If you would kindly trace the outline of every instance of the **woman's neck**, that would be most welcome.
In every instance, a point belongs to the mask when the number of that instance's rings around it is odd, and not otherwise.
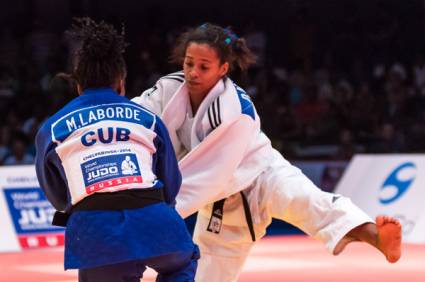
[[[189,93],[190,102],[192,110],[193,115],[195,115],[201,104],[203,100],[204,100],[208,93],[196,94],[196,95]]]

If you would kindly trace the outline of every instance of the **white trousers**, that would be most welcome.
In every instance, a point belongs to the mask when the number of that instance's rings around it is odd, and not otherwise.
[[[351,229],[368,222],[373,222],[371,218],[357,207],[347,198],[335,194],[324,192],[318,188],[298,169],[285,160],[278,152],[274,151],[273,161],[267,170],[262,173],[250,187],[243,192],[247,196],[254,223],[254,229],[257,240],[265,235],[266,228],[274,218],[280,219],[298,227],[309,235],[321,241],[330,252],[335,252],[335,248],[340,241]],[[255,242],[252,241],[248,226],[245,219],[241,198],[238,193],[225,201],[222,226],[219,234],[207,231],[211,213],[212,204],[202,209],[198,214],[194,235],[194,240],[199,246],[201,254],[195,281],[200,282],[232,282],[237,280],[248,255]]]

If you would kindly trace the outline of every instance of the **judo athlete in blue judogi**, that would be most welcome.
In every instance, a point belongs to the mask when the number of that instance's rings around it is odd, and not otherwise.
[[[151,112],[125,98],[124,82],[126,71],[123,55],[125,45],[123,34],[119,34],[109,25],[102,22],[98,24],[89,19],[80,19],[72,31],[83,44],[77,55],[73,76],[76,80],[79,95],[45,122],[38,132],[36,139],[37,152],[36,169],[39,182],[49,201],[59,212],[55,216],[56,223],[66,225],[65,242],[65,269],[79,269],[79,281],[113,282],[122,281],[139,281],[147,265],[158,272],[157,281],[194,281],[199,251],[192,241],[184,222],[174,209],[175,199],[181,185],[181,177],[173,148],[167,130],[161,120]]]

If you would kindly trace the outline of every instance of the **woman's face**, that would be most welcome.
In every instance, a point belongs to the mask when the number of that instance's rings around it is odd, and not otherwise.
[[[205,97],[214,85],[228,72],[229,64],[226,62],[222,64],[216,50],[207,44],[201,43],[190,43],[187,48],[183,64],[184,73],[190,95],[200,95]]]

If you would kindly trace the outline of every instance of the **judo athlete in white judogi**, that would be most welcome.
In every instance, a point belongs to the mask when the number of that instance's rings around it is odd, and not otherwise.
[[[266,228],[273,218],[281,219],[298,227],[311,236],[321,241],[331,253],[338,255],[349,241],[365,241],[375,246],[393,263],[400,257],[400,224],[394,218],[378,217],[376,223],[347,198],[320,190],[297,168],[293,166],[271,147],[270,141],[260,129],[260,119],[249,96],[227,76],[229,69],[237,66],[244,70],[252,61],[252,56],[244,41],[229,30],[210,24],[205,24],[182,35],[173,54],[175,61],[181,60],[184,71],[170,74],[159,79],[155,86],[133,100],[160,115],[168,129],[179,163],[183,178],[182,186],[177,198],[177,210],[182,217],[186,217],[198,211],[194,240],[200,246],[201,254],[195,281],[221,282],[236,281],[248,255],[255,242],[265,235]]]

